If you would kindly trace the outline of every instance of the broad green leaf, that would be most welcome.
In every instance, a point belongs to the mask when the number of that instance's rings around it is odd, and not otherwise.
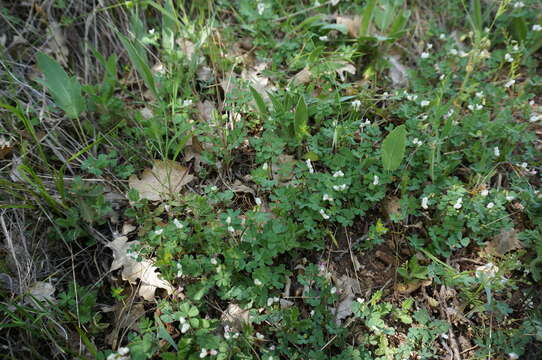
[[[259,110],[262,115],[267,113],[267,108],[265,103],[262,97],[258,92],[257,90],[250,86],[250,90],[253,97]]]
[[[145,47],[139,43],[137,39],[134,41],[129,40],[127,37],[119,33],[119,37],[123,45],[127,51],[129,56],[130,60],[145,83],[148,88],[152,91],[154,95],[157,95],[157,89],[154,77],[151,71],[148,61]]]
[[[37,65],[44,74],[45,78],[37,81],[49,90],[56,104],[65,111],[66,115],[71,118],[77,118],[86,108],[85,101],[81,93],[81,85],[75,77],[70,77],[58,63],[49,56],[42,53],[38,53],[37,58]]]
[[[528,32],[528,27],[524,19],[519,17],[516,17],[512,19],[511,24],[512,33],[515,39],[520,42],[525,42]]]
[[[388,171],[393,171],[399,167],[403,159],[405,153],[406,139],[406,129],[404,125],[401,125],[389,133],[384,140],[382,144],[381,155],[384,169]]]
[[[299,101],[296,108],[294,122],[294,134],[297,139],[301,139],[308,134],[307,123],[308,125],[308,112],[307,107],[303,98],[304,97],[300,97]]]
[[[362,19],[361,21],[359,34],[360,38],[367,36],[368,32],[373,16],[374,9],[376,5],[377,0],[369,0],[363,11]]]

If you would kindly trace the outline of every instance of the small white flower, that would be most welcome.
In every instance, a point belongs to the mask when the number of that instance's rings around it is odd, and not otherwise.
[[[459,56],[461,57],[465,57],[469,55],[469,53],[462,50],[459,51]]]
[[[422,52],[421,57],[422,59],[426,59],[430,57],[430,54],[427,52]]]
[[[499,157],[500,155],[500,150],[498,146],[497,146],[493,148],[494,152],[494,156],[496,157]]]
[[[256,286],[260,286],[264,284],[260,281],[260,280],[256,278],[255,280],[254,278],[254,283]]]
[[[510,195],[506,195],[505,199],[508,201],[510,201],[514,200],[514,196]]]
[[[529,122],[536,122],[542,119],[542,115],[536,114],[532,114],[529,119]]]
[[[331,4],[332,6],[336,6],[340,1],[341,0],[331,0]]]
[[[131,350],[127,347],[119,347],[117,351],[119,355],[123,356],[127,355],[130,351]]]
[[[208,351],[204,348],[202,348],[200,353],[199,356],[200,358],[204,358],[208,355]]]
[[[307,159],[306,161],[306,165],[308,168],[310,174],[314,173],[314,169],[312,165],[312,163],[310,159]]]
[[[188,100],[184,100],[183,102],[183,106],[187,107],[188,106],[189,106],[193,104],[193,100],[189,99]]]
[[[358,297],[357,299],[356,297],[356,301],[361,304],[364,303],[365,300],[362,298]]]
[[[439,39],[444,40],[446,37],[447,36],[443,33],[439,35]]]
[[[262,205],[262,201],[261,198],[257,197],[255,198],[255,202],[257,206],[261,206]]]
[[[370,120],[366,119],[366,120],[361,122],[360,125],[360,129],[362,129],[367,126],[371,125],[371,124]]]
[[[320,209],[319,212],[322,217],[326,220],[327,220],[331,217],[325,213],[324,209]]]
[[[462,202],[463,200],[460,196],[460,199],[459,197],[454,205],[454,208],[458,210],[462,208]]]
[[[266,8],[265,4],[261,2],[258,2],[257,7],[258,14],[261,16],[264,12]]]
[[[336,287],[332,287],[330,290],[331,295],[332,294],[335,294],[337,292],[337,288]]]
[[[508,82],[506,82],[504,86],[506,87],[504,88],[508,88],[515,84],[515,80],[513,79],[509,80]]]
[[[442,336],[440,337],[446,340],[449,338],[449,335],[445,333],[443,333],[439,336]]]
[[[187,321],[185,317],[181,317],[180,316],[179,321],[181,324],[185,324]]]
[[[427,45],[427,49],[429,49],[429,50],[433,48],[433,44],[432,43],[428,43]]]
[[[421,107],[425,107],[429,105],[430,103],[430,101],[426,100],[422,100],[424,101],[421,101],[420,105]]]
[[[450,54],[455,56],[458,55],[458,51],[456,49],[452,48],[449,52]]]
[[[516,8],[522,8],[526,5],[521,1],[518,1],[514,3],[513,7]]]
[[[506,53],[504,57],[505,61],[508,62],[513,62],[514,60],[511,54],[507,53]]]
[[[214,356],[218,355],[218,351],[215,349],[211,349],[213,350],[210,350],[209,354],[212,356]]]
[[[157,235],[161,235],[162,234],[164,230],[162,229],[158,229],[157,231],[156,229],[154,233]]]
[[[310,315],[311,317],[314,316],[315,312],[315,310],[311,310]]]
[[[334,178],[341,177],[345,176],[344,175],[344,174],[341,170],[337,170],[339,171],[336,171],[333,175]]]
[[[379,177],[376,175],[374,175],[373,181],[373,185],[378,185],[379,183]]]
[[[225,221],[227,225],[231,224],[232,219],[230,218],[232,217],[228,216]]]
[[[150,35],[153,35],[155,33],[155,29],[153,28],[148,31]]]
[[[264,339],[264,335],[258,332],[255,333],[257,339],[262,340]]]
[[[262,170],[267,170],[268,168],[268,164],[266,163],[268,162],[264,163],[262,167],[264,169]]]
[[[450,109],[444,116],[445,120],[446,119],[453,115],[454,113],[454,109]]]
[[[428,209],[428,197],[423,197],[421,203],[421,207],[424,209]]]
[[[480,92],[476,92],[475,96],[479,98],[482,98],[484,96],[484,92],[482,91],[478,91]]]
[[[323,201],[328,201],[332,202],[334,200],[333,197],[329,196],[326,192],[323,196],[323,200],[322,198]]]
[[[513,46],[512,50],[516,52],[520,51],[519,50],[519,46],[517,44]]]
[[[414,94],[408,94],[407,97],[408,100],[411,101],[415,101],[418,97],[418,95]]]
[[[177,229],[182,229],[184,226],[179,220],[175,218],[173,221],[173,223]]]
[[[211,258],[210,263],[213,265],[217,265],[218,263],[217,259],[215,258]]]
[[[412,142],[413,144],[417,146],[421,146],[423,143],[422,141],[417,138],[414,138]]]
[[[320,36],[319,39],[320,41],[324,41],[324,42],[329,40],[329,37],[327,36]]]
[[[235,231],[235,230],[232,226],[228,226],[228,230],[230,233],[234,233]]]
[[[475,110],[479,110],[483,109],[483,105],[482,104],[478,104],[476,105],[475,106]]]
[[[181,333],[183,333],[183,334],[187,332],[190,328],[190,324],[188,322],[184,322],[186,323],[183,323],[181,329]]]
[[[267,301],[267,306],[269,307],[273,305],[274,301],[274,299],[272,298],[268,298]]]
[[[508,356],[510,360],[515,360],[519,359],[519,355],[513,352],[509,353],[508,352]]]
[[[351,104],[354,109],[354,110],[358,111],[361,107],[362,104],[360,100],[356,99],[358,100],[353,100],[351,103]]]
[[[532,26],[532,31],[538,32],[542,31],[542,26],[538,24],[536,24]]]
[[[480,266],[476,268],[476,274],[475,272],[476,278],[482,279],[481,278],[485,277],[489,279],[494,278],[499,270],[497,266],[490,262],[488,264]]]
[[[528,168],[528,164],[525,162],[521,163],[520,165],[523,169],[527,169]]]
[[[213,193],[214,192],[218,191],[218,187],[214,185],[213,186],[212,185],[210,189]]]
[[[343,191],[347,189],[347,184],[343,184],[341,185],[334,185],[333,188],[335,191]]]
[[[480,193],[482,197],[487,197],[489,194],[489,190],[487,189],[483,189]]]
[[[492,202],[491,202],[487,204],[486,207],[487,209],[491,209],[496,205]]]

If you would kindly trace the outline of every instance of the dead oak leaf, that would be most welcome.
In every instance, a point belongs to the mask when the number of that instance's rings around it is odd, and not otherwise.
[[[138,191],[141,198],[147,199],[151,201],[157,201],[170,199],[176,194],[180,193],[184,185],[194,180],[194,176],[188,173],[188,169],[176,162],[169,160],[164,161],[158,160],[154,160],[152,169],[145,169],[140,179],[136,175],[132,175],[129,179],[129,187]]]
[[[359,36],[359,32],[361,25],[361,17],[358,15],[354,16],[337,16],[336,19],[336,23],[339,25],[343,25],[347,28],[347,33],[353,38],[358,38]]]
[[[518,232],[514,229],[504,229],[491,240],[487,243],[484,251],[489,254],[494,255],[501,257],[507,253],[511,251],[523,248],[523,246],[518,238]]]
[[[132,247],[138,244],[138,241],[134,241],[128,242],[128,238],[124,236],[120,236],[107,245],[113,252],[113,261],[111,265],[110,271],[119,270],[122,266],[122,276],[123,280],[128,281],[133,284],[139,279],[141,283],[138,294],[146,300],[150,301],[154,299],[155,292],[158,287],[166,290],[168,294],[173,293],[174,289],[170,283],[160,278],[157,268],[154,264],[152,260],[144,259],[137,261],[137,253],[132,251]]]

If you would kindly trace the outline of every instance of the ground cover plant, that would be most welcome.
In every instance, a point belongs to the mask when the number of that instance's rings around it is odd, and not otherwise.
[[[3,357],[10,359],[366,359],[538,359],[542,357],[542,177],[542,4],[538,1],[415,1],[397,0],[323,1],[173,0],[107,1],[41,0],[30,2],[4,2],[0,8],[0,227],[2,238],[0,269],[0,335]]]

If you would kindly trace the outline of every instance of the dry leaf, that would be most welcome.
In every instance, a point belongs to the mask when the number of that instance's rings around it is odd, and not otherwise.
[[[361,294],[361,288],[359,283],[357,280],[350,277],[345,274],[338,278],[337,278],[335,273],[333,273],[332,278],[339,292],[342,296],[342,298],[335,309],[332,309],[334,313],[337,324],[340,324],[342,320],[348,317],[352,314],[352,304],[355,299],[357,294]]]
[[[354,38],[358,38],[359,36],[359,32],[361,24],[361,17],[358,15],[354,16],[337,16],[336,21],[337,24],[345,26],[349,35]]]
[[[498,234],[490,241],[486,245],[485,252],[489,254],[499,256],[501,257],[507,253],[511,251],[523,248],[523,246],[518,238],[518,232],[514,229],[507,230],[503,230]]]
[[[213,113],[216,109],[215,105],[212,101],[206,100],[203,103],[198,101],[197,108],[201,119],[210,124],[213,118]]]
[[[294,167],[296,163],[294,156],[281,154],[273,163],[272,168],[272,173],[273,179],[280,183],[285,183],[292,179],[294,175]]]
[[[295,75],[292,79],[293,84],[297,85],[306,84],[312,79],[312,73],[309,69],[308,67],[305,67]]]
[[[344,82],[346,79],[346,73],[353,75],[357,74],[356,73],[356,68],[351,64],[344,61],[341,61],[336,64],[343,65],[335,70],[337,73],[341,81]]]
[[[407,85],[408,79],[407,68],[400,63],[397,56],[389,56],[388,60],[391,66],[389,72],[390,70],[390,75],[392,82],[395,87],[402,87]]]
[[[432,282],[431,278],[427,280],[417,280],[407,283],[400,283],[396,284],[395,288],[398,293],[401,294],[406,295],[410,294],[418,289],[423,286],[429,286]]]
[[[198,81],[207,82],[211,81],[213,77],[213,73],[211,68],[205,65],[201,66],[200,66],[197,71],[197,79]]]
[[[388,217],[394,216],[397,217],[401,215],[400,203],[400,199],[398,197],[394,196],[390,196],[385,199],[384,204],[384,208],[385,212]]]
[[[142,198],[154,201],[166,200],[172,198],[182,190],[183,186],[192,181],[195,177],[188,173],[188,169],[176,162],[171,160],[162,161],[160,160],[154,160],[152,169],[145,169],[140,180],[136,175],[132,175],[129,179],[129,188],[137,190]]]
[[[257,194],[256,193],[255,190],[243,184],[238,180],[236,180],[231,186],[231,190],[236,193],[240,192],[243,193],[249,193],[253,195]]]
[[[37,305],[36,301],[46,305],[49,302],[57,302],[53,295],[55,291],[55,289],[53,285],[47,282],[40,281],[36,281],[33,285],[28,288],[28,292],[30,296],[25,297],[25,302],[32,305]]]
[[[227,308],[225,312],[222,314],[221,319],[223,325],[228,325],[236,331],[241,332],[244,326],[250,322],[249,310],[244,310],[239,307],[239,305],[232,303],[230,303]]]
[[[12,142],[8,139],[7,140],[2,136],[0,136],[0,160],[4,159],[6,157],[12,152],[13,148]]]
[[[50,36],[48,44],[51,51],[59,63],[64,66],[67,66],[68,60],[69,51],[67,47],[63,31],[60,24],[59,24],[54,21],[50,23],[48,30]]]
[[[133,284],[139,279],[141,283],[139,290],[139,295],[149,301],[154,299],[156,289],[161,288],[166,290],[168,294],[172,293],[174,289],[170,283],[160,278],[157,272],[157,267],[153,265],[153,260],[144,259],[140,262],[136,261],[137,254],[131,251],[132,246],[138,244],[138,240],[129,242],[127,236],[120,236],[106,246],[113,250],[113,261],[111,265],[110,272],[123,267],[122,274],[123,280],[128,281]]]
[[[138,321],[146,312],[143,302],[134,303],[136,294],[130,287],[126,292],[126,297],[122,302],[118,302],[113,306],[101,308],[103,312],[114,312],[113,328],[110,333],[106,337],[106,341],[112,348],[116,348],[119,334],[122,329],[129,329],[135,331],[139,331]]]
[[[186,39],[177,39],[176,42],[180,47],[182,51],[187,57],[190,61],[193,59],[193,56],[195,52],[195,44],[190,41]]]

